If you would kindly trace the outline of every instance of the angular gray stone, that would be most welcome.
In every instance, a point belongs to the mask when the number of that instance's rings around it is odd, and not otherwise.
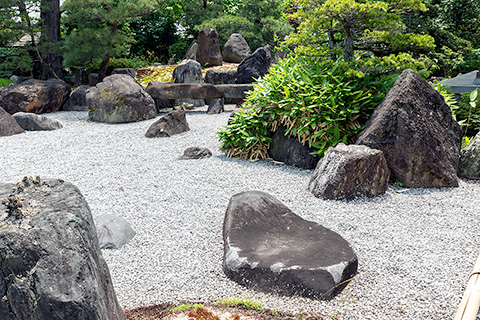
[[[239,63],[248,56],[252,53],[250,48],[244,37],[241,34],[235,33],[231,35],[227,41],[224,46],[223,56],[223,60],[226,62]]]
[[[198,48],[198,43],[195,41],[197,40],[193,40],[187,51],[183,60],[196,60],[196,55]]]
[[[196,54],[196,59],[202,67],[221,66],[223,61],[222,60],[222,55],[220,50],[220,46],[218,34],[216,30],[207,27],[200,31],[198,37],[198,46]]]
[[[480,131],[470,142],[468,146],[461,151],[459,167],[458,171],[458,175],[463,178],[479,180],[480,178]]]
[[[183,155],[179,159],[179,160],[198,159],[208,158],[212,156],[212,152],[208,149],[206,148],[194,147],[190,147],[185,150]]]
[[[133,68],[115,68],[112,72],[111,74],[125,74],[131,76],[134,80],[136,77],[137,73],[135,69]]]
[[[84,85],[88,85],[89,83],[88,77],[89,73],[83,69],[81,68],[76,71],[74,82],[74,87],[78,87]]]
[[[158,137],[169,137],[173,135],[182,133],[190,130],[189,126],[186,120],[186,115],[185,111],[180,109],[181,110],[175,110],[167,114],[151,125],[147,131],[145,136],[149,138]]]
[[[109,123],[123,123],[140,121],[150,119],[156,117],[156,110],[155,103],[151,96],[133,79],[130,76],[122,74],[116,74],[107,77],[93,88],[90,88],[86,94],[87,104],[89,108],[89,119],[93,121]]]
[[[318,299],[331,299],[347,285],[348,280],[356,274],[358,259],[346,240],[336,233],[316,223],[304,220],[298,216],[274,197],[263,192],[255,191],[250,191],[234,195],[230,200],[225,216],[223,229],[224,249],[223,268],[227,277],[243,285],[266,292],[284,295],[296,295]]]
[[[0,108],[0,137],[4,136],[8,136],[16,134],[25,133],[24,129],[22,129],[18,123],[13,117],[13,116],[8,113],[2,108]]]
[[[205,76],[205,81],[206,83],[210,83],[215,85],[226,84],[235,84],[236,77],[237,75],[237,71],[235,70],[226,70],[208,69]]]
[[[67,102],[63,105],[63,110],[66,111],[87,111],[88,107],[86,97],[86,93],[89,87],[86,85],[82,85],[78,87],[70,94],[69,100],[68,98]]]
[[[6,111],[11,114],[18,112],[27,112],[39,114],[59,111],[61,107],[66,101],[70,94],[71,87],[63,81],[52,79],[44,81],[31,79],[23,82],[17,85],[11,85],[4,87],[0,91],[0,106]]]
[[[237,77],[236,84],[253,83],[257,79],[267,74],[272,61],[270,46],[266,45],[268,46],[258,48],[253,54],[245,58],[240,64],[237,69]]]
[[[405,187],[458,187],[457,173],[462,135],[461,129],[457,122],[453,120],[451,111],[441,95],[436,91],[419,75],[407,68],[400,76],[383,101],[376,109],[367,123],[365,128],[358,136],[355,144],[362,144],[383,151],[385,157],[391,173],[390,179],[401,182]]]
[[[390,172],[384,157],[382,151],[370,148],[363,145],[346,145],[341,143],[334,147],[330,147],[318,164],[309,183],[309,190],[318,198],[338,200],[344,199],[351,200],[357,197],[373,197],[385,193],[388,188],[388,183]]]
[[[224,98],[229,99],[245,99],[248,91],[253,91],[253,84],[226,84],[222,85],[217,85],[215,86],[221,93]]]
[[[0,184],[0,275],[0,286],[1,294],[4,299],[0,299],[0,319],[62,319],[95,320],[125,319],[124,312],[117,300],[106,262],[103,258],[99,247],[91,213],[87,203],[77,187],[61,180],[53,179],[43,181],[38,178],[26,178],[15,186]]]
[[[122,218],[112,214],[105,214],[98,216],[94,219],[99,245],[101,249],[119,249],[130,241],[135,236],[135,232],[132,228],[130,223],[126,220]]]
[[[320,157],[317,155],[310,154],[316,150],[316,149],[306,146],[300,143],[297,138],[290,135],[285,136],[286,127],[281,126],[273,133],[272,140],[268,149],[268,153],[271,158],[276,161],[282,162],[288,165],[292,165],[304,169],[312,169],[316,167]]]
[[[17,122],[24,130],[31,131],[44,131],[55,130],[63,128],[62,124],[56,120],[47,118],[47,117],[30,113],[19,112],[12,115]]]
[[[203,78],[201,65],[197,61],[191,60],[182,61],[174,70],[172,77],[175,83],[190,84],[203,82]],[[180,104],[183,102],[190,103],[194,105],[194,107],[202,107],[206,102],[202,99],[196,99],[187,98],[183,99],[177,99],[174,104]],[[187,97],[186,95],[181,97]]]
[[[218,98],[214,99],[211,99],[206,113],[209,114],[218,114],[224,112],[224,107],[223,98]]]

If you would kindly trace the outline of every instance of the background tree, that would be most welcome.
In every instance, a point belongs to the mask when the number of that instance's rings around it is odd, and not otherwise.
[[[62,64],[63,59],[59,52],[60,50],[60,42],[61,38],[60,31],[60,5],[59,0],[41,0],[41,11],[40,16],[41,20],[41,36],[40,40],[41,52],[38,56],[41,62],[41,66],[40,79],[45,80],[53,77],[59,79],[64,79]]]
[[[64,21],[68,29],[68,33],[65,40],[65,47],[69,49],[65,51],[65,64],[69,66],[80,66],[88,64],[96,64],[100,63],[99,72],[101,80],[105,77],[108,65],[111,57],[120,50],[125,49],[133,40],[131,33],[128,32],[128,23],[133,20],[147,15],[155,11],[160,2],[159,0],[66,0],[62,7],[65,12],[65,17]]]

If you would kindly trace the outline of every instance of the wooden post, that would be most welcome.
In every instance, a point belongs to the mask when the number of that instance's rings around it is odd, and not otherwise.
[[[456,314],[454,320],[475,320],[480,306],[480,255],[476,262],[473,270],[469,278],[469,280],[461,302],[459,306]]]

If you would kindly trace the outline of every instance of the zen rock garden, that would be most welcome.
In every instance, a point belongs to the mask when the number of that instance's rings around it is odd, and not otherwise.
[[[127,221],[111,215],[101,215],[94,220],[87,203],[78,188],[65,180],[36,178],[26,178],[15,184],[0,184],[0,297],[0,319],[125,319],[124,313],[117,300],[108,269],[100,249],[119,249],[134,237],[135,232]],[[458,177],[480,180],[480,134],[460,153],[462,133],[443,98],[420,76],[411,70],[405,70],[382,102],[377,108],[354,144],[346,145],[341,143],[327,151],[321,160],[296,139],[285,135],[285,128],[281,127],[275,132],[269,151],[271,158],[286,164],[314,170],[308,187],[314,197],[329,200],[351,200],[361,197],[375,197],[386,192],[389,181],[396,181],[409,188],[458,187]],[[267,73],[272,57],[268,47],[259,48],[252,54],[241,35],[233,34],[225,46],[225,53],[220,53],[216,31],[207,28],[200,33],[197,47],[189,52],[191,58],[182,62],[174,71],[174,83],[151,83],[146,89],[136,82],[132,70],[119,70],[91,87],[81,86],[71,93],[71,86],[56,80],[43,81],[30,80],[0,89],[0,139],[27,131],[62,130],[62,124],[40,114],[59,111],[88,111],[90,121],[111,124],[143,121],[154,118],[174,101],[183,107],[161,116],[144,134],[146,139],[167,138],[190,131],[186,116],[190,109],[209,103],[208,114],[224,113],[224,99],[244,99],[247,91],[252,90],[252,80]],[[226,207],[223,229],[224,254],[222,263],[225,275],[234,281],[253,289],[278,295],[295,296],[329,300],[342,291],[362,263],[349,244],[341,235],[313,222],[304,220],[271,194],[253,190],[233,195]],[[202,66],[221,65],[223,60],[241,62],[236,72],[207,72],[208,83],[202,82]],[[199,146],[191,146],[178,160],[209,159],[213,152]]]

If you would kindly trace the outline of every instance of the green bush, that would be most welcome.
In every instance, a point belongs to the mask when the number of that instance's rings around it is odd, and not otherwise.
[[[177,61],[179,61],[183,59],[189,48],[190,44],[186,42],[182,41],[183,42],[178,42],[171,45],[168,49],[169,57],[172,58],[172,57]]]
[[[469,93],[465,93],[461,94],[461,100],[455,112],[457,122],[461,125],[463,130],[464,136],[472,137],[476,135],[480,130],[480,99],[479,88]]]
[[[228,156],[242,157],[248,159],[266,158],[272,133],[276,131],[278,127],[283,125],[287,128],[286,133],[297,137],[300,142],[316,149],[315,154],[323,155],[329,146],[335,146],[338,142],[351,143],[375,108],[382,100],[398,76],[398,73],[379,73],[375,71],[369,72],[351,68],[352,65],[342,61],[323,60],[317,57],[303,57],[297,56],[281,60],[279,64],[273,66],[264,78],[259,79],[245,101],[245,107],[252,107],[250,110],[239,112],[230,123],[216,134]]]
[[[5,86],[9,84],[14,83],[14,82],[8,79],[0,78],[0,87]]]
[[[2,48],[0,46],[0,78],[8,78],[14,74],[22,75],[27,74],[33,69],[33,62],[31,58],[26,49],[22,47]]]

